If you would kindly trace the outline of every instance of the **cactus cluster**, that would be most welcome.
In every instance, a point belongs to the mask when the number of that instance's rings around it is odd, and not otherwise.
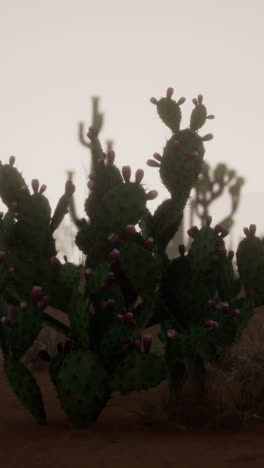
[[[0,166],[0,195],[7,208],[0,221],[0,299],[1,303],[0,342],[4,358],[4,367],[9,383],[22,402],[40,424],[46,424],[46,415],[41,393],[36,381],[21,359],[37,337],[43,325],[47,324],[65,334],[65,343],[58,343],[56,354],[51,356],[45,349],[41,350],[39,356],[48,363],[49,375],[55,387],[62,407],[73,425],[83,427],[96,421],[114,390],[124,394],[154,387],[168,377],[174,390],[181,384],[187,372],[195,376],[200,391],[202,391],[207,362],[221,359],[224,350],[238,339],[253,312],[255,304],[261,301],[262,256],[263,241],[255,237],[254,227],[250,227],[239,247],[237,256],[240,279],[236,279],[232,264],[233,252],[226,253],[224,239],[229,232],[221,224],[211,228],[211,218],[207,218],[206,223],[200,230],[194,226],[189,231],[192,242],[188,253],[183,245],[179,246],[180,257],[169,260],[165,249],[180,225],[186,203],[203,167],[205,149],[203,143],[212,139],[211,133],[201,137],[197,132],[212,115],[208,115],[201,95],[194,99],[189,128],[180,129],[181,106],[186,99],[172,100],[173,88],[168,88],[166,96],[160,99],[151,98],[161,119],[173,132],[161,155],[156,152],[146,164],[159,169],[160,177],[170,196],[151,214],[147,206],[159,194],[154,190],[146,192],[142,183],[144,172],[138,168],[133,178],[129,165],[120,170],[115,164],[115,153],[111,150],[103,152],[96,128],[90,127],[87,135],[90,140],[93,162],[88,184],[90,192],[85,202],[86,218],[79,220],[76,244],[86,257],[85,265],[75,265],[66,259],[64,264],[58,259],[53,235],[67,211],[74,189],[71,181],[66,182],[65,191],[52,216],[48,200],[43,194],[46,187],[32,180],[33,195],[28,189],[22,176],[14,166],[14,158],[10,158],[9,164]],[[151,351],[152,337],[145,333],[145,329],[155,324],[160,324],[160,339],[164,345],[164,352]],[[69,317],[70,327],[51,317],[46,309],[48,305],[61,309]],[[235,299],[243,284],[246,291],[246,298]],[[252,266],[255,257],[259,262]]]

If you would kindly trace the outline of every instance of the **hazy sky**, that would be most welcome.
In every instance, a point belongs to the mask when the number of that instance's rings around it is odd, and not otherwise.
[[[257,223],[259,233],[264,231],[263,205],[264,201],[263,175],[264,171],[263,130],[264,92],[264,27],[264,2],[260,0],[207,0],[120,1],[48,0],[44,2],[32,0],[1,0],[0,5],[0,159],[6,163],[10,155],[16,155],[16,164],[29,183],[33,177],[48,185],[46,193],[53,206],[64,189],[66,168],[75,169],[79,212],[83,214],[83,203],[85,191],[85,176],[84,167],[88,166],[89,152],[79,144],[77,136],[78,121],[85,121],[88,127],[91,123],[91,95],[101,96],[100,108],[105,114],[105,121],[101,136],[103,147],[107,139],[113,139],[117,165],[131,164],[133,171],[139,167],[145,170],[145,182],[152,188],[159,189],[161,202],[167,192],[160,186],[158,171],[146,166],[146,161],[155,151],[161,152],[171,132],[160,120],[153,105],[148,101],[152,95],[158,98],[165,95],[167,87],[174,87],[176,100],[185,95],[187,101],[183,106],[183,128],[188,125],[193,96],[202,93],[209,113],[214,113],[217,119],[208,121],[200,135],[213,132],[215,139],[206,143],[205,159],[213,166],[223,161],[246,179],[233,237],[235,242],[242,234],[243,226]],[[225,198],[210,211],[216,223],[226,212],[229,200]],[[153,200],[148,207],[156,206]]]

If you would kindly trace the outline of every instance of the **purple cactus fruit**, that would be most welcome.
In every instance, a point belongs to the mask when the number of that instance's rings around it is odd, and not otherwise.
[[[169,98],[169,100],[172,96],[174,92],[174,89],[172,87],[168,87],[166,93],[167,98]]]
[[[235,317],[240,314],[240,310],[237,308],[233,309],[231,312],[231,316],[234,317]]]
[[[154,243],[154,238],[152,237],[148,237],[144,242],[145,246],[150,248],[153,247]]]
[[[137,349],[139,351],[141,351],[141,341],[140,339],[136,339],[134,342],[134,346],[136,350]]]
[[[156,105],[158,104],[158,100],[154,97],[151,97],[150,100],[150,102]]]
[[[38,355],[39,359],[42,359],[40,360],[48,362],[52,359],[51,358],[47,350],[46,349],[42,349],[38,351]]]
[[[40,301],[40,300],[43,296],[43,292],[42,288],[38,286],[34,286],[32,289],[31,293],[32,299],[36,302]]]
[[[156,152],[153,154],[153,158],[160,162],[162,161],[162,157],[161,154],[160,154]]]
[[[153,200],[157,198],[158,194],[159,193],[155,190],[151,190],[151,191],[147,193],[146,198],[148,200]]]
[[[118,322],[121,323],[125,322],[124,321],[124,315],[120,314],[117,314],[117,318],[116,316]]]
[[[15,271],[14,267],[10,266],[7,270],[7,273],[10,275],[12,275]]]
[[[143,338],[143,348],[145,353],[148,353],[150,350],[152,343],[153,339],[152,341],[152,336],[150,335],[144,335]]]
[[[178,247],[178,251],[179,251],[181,257],[184,257],[186,249],[184,244],[180,244]]]
[[[27,302],[24,301],[20,303],[20,310],[23,311],[27,310],[28,305]]]
[[[160,163],[159,163],[156,161],[152,159],[148,159],[146,162],[146,164],[150,167],[160,167]]]
[[[94,273],[92,269],[90,268],[86,268],[85,271],[85,277],[87,278],[91,278],[89,277],[93,276]]]
[[[118,249],[114,249],[109,253],[108,258],[108,260],[111,262],[115,262],[120,256],[120,251]]]
[[[225,228],[223,224],[216,224],[214,228],[214,232],[217,234],[222,233],[222,232]]]
[[[121,240],[119,236],[117,234],[113,233],[112,233],[108,236],[108,240],[112,243],[111,244],[115,245],[119,245],[120,244],[120,240]]]
[[[133,235],[137,234],[137,232],[135,226],[132,224],[128,224],[125,228],[126,235],[127,233],[130,236],[135,236]]]
[[[215,115],[209,114],[211,115],[209,115],[205,118],[210,120],[211,119],[215,119]]]
[[[204,326],[210,330],[213,330],[218,328],[219,327],[219,323],[213,320],[209,320],[205,322]]]
[[[129,183],[130,182],[131,174],[131,170],[130,166],[123,166],[122,169],[122,173],[125,183]]]
[[[190,157],[193,159],[197,159],[199,156],[199,152],[197,151],[192,151],[194,152],[190,153]]]
[[[23,185],[21,188],[21,192],[22,192],[26,195],[30,195],[30,191],[27,185]]]
[[[10,318],[9,318],[5,316],[1,318],[1,323],[2,321],[3,325],[10,327],[11,327],[11,322]]]
[[[130,322],[133,318],[134,320],[134,314],[131,312],[126,312],[124,316],[126,323]]]
[[[98,137],[99,131],[99,130],[92,126],[90,126],[87,133],[88,138],[92,141],[96,139]]]
[[[213,139],[214,138],[213,134],[209,133],[210,134],[206,134],[203,138],[202,136],[202,141],[209,141]]]
[[[99,286],[99,290],[102,292],[106,291],[108,288],[108,283],[104,281],[105,282],[102,282]]]
[[[43,194],[47,188],[47,185],[46,184],[42,184],[39,191],[39,194]]]
[[[39,189],[39,180],[37,179],[32,179],[31,184],[34,194],[37,194]]]
[[[181,97],[177,102],[177,103],[179,106],[186,102],[186,98],[185,97]]]
[[[109,284],[111,284],[117,281],[117,280],[116,276],[114,272],[110,272],[107,274],[107,278],[106,279]]]
[[[250,237],[254,237],[256,232],[256,225],[254,224],[250,224],[249,229],[249,235]]]
[[[198,102],[196,98],[193,98],[192,101],[195,106],[198,106]]]
[[[210,300],[209,299],[208,304],[211,309],[215,309],[216,307],[216,301],[212,300]]]
[[[9,165],[12,166],[15,164],[15,156],[11,155],[13,156],[10,156],[9,161]]]
[[[194,239],[198,234],[199,232],[199,228],[196,226],[192,226],[191,228],[187,230],[187,234],[192,238]]]
[[[180,334],[174,329],[169,329],[167,332],[167,336],[170,340],[175,341],[180,337]]]
[[[0,251],[0,263],[4,262],[6,259],[6,253],[2,251]]]
[[[135,327],[136,325],[136,321],[134,318],[130,320],[127,324],[129,327]]]
[[[221,310],[226,313],[227,312],[229,311],[230,307],[229,303],[225,301],[223,302],[221,302]]]
[[[104,308],[108,310],[112,310],[116,309],[116,304],[115,300],[111,299],[108,299],[108,300],[104,302]]]
[[[56,256],[52,256],[50,259],[50,262],[52,265],[61,266],[61,262]]]
[[[197,98],[198,104],[201,105],[203,101],[203,95],[199,94]]]
[[[144,177],[144,170],[139,168],[139,170],[138,168],[135,174],[135,182],[140,184],[142,181]]]
[[[113,150],[109,150],[111,151],[108,151],[106,158],[107,158],[107,161],[109,165],[113,165],[115,158],[115,152]]]
[[[96,177],[95,173],[90,173],[88,176],[89,179],[95,182],[96,181]]]

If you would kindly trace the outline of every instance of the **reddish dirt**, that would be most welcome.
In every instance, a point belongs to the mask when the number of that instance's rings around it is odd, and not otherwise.
[[[60,406],[56,393],[46,370],[35,370],[34,374],[41,388],[48,419],[48,426],[39,426],[27,411],[23,407],[9,386],[0,361],[0,375],[1,389],[0,410],[1,414],[0,427],[0,466],[4,468],[76,468],[88,467],[95,468],[121,468],[149,467],[153,468],[200,467],[206,468],[241,467],[264,467],[264,447],[263,443],[264,423],[250,423],[246,426],[238,424],[228,429],[214,432],[194,430],[187,431],[172,423],[160,420],[149,423],[138,414],[144,401],[152,402],[154,408],[159,406],[164,386],[146,392],[134,393],[124,397],[114,394],[95,425],[82,430],[72,428]],[[257,332],[261,328],[264,308],[257,309],[256,314],[241,342],[242,347],[248,346],[247,333],[256,342]],[[216,385],[223,389],[223,382]]]

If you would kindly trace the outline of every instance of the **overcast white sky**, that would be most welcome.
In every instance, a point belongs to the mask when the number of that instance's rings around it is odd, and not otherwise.
[[[61,0],[2,0],[0,4],[0,159],[6,163],[10,155],[16,155],[18,167],[28,182],[34,177],[49,186],[46,192],[53,208],[64,187],[66,168],[75,169],[79,212],[83,214],[82,210],[85,191],[85,178],[84,167],[88,166],[89,152],[79,144],[77,136],[78,121],[85,121],[88,127],[91,123],[91,95],[101,96],[100,108],[105,114],[105,123],[100,137],[104,146],[107,139],[113,139],[117,165],[131,164],[133,170],[141,166],[145,171],[145,183],[161,192],[160,202],[167,193],[161,187],[157,170],[148,167],[145,162],[156,151],[161,152],[171,132],[158,118],[155,107],[149,101],[151,96],[162,97],[169,86],[175,88],[175,98],[186,97],[187,101],[183,106],[183,127],[187,126],[192,106],[192,98],[202,93],[209,112],[215,114],[216,119],[208,121],[201,134],[212,132],[216,138],[206,144],[205,158],[213,167],[219,162],[225,162],[246,180],[233,234],[234,244],[241,235],[244,226],[256,222],[259,232],[264,233],[264,218],[263,214],[264,194],[263,176],[264,172],[263,128],[264,90],[264,27],[264,2],[260,0],[177,0],[137,1],[104,0],[97,2],[78,0],[71,1]],[[225,199],[210,210],[214,221],[219,221],[225,214],[230,200]],[[154,201],[148,205],[154,207]]]

